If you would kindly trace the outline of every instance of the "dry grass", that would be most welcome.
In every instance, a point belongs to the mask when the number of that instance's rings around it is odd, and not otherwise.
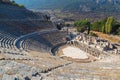
[[[98,37],[103,38],[110,41],[111,42],[116,43],[120,43],[120,37],[119,36],[117,37],[111,35],[105,34],[101,32],[91,31],[94,33],[98,35]]]

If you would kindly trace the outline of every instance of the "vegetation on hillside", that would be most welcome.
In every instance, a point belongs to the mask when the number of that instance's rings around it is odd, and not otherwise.
[[[102,20],[97,21],[92,23],[89,22],[91,21],[85,20],[76,21],[74,24],[74,28],[75,26],[79,32],[83,32],[89,28],[90,29],[91,27],[91,30],[100,32],[108,34],[113,34],[120,35],[120,22],[116,21],[113,17],[110,17],[106,18]]]
[[[80,20],[75,22],[74,25],[77,29],[77,31],[82,32],[83,32],[87,29],[88,30],[88,34],[89,34],[90,28],[90,23],[87,19],[85,20]]]

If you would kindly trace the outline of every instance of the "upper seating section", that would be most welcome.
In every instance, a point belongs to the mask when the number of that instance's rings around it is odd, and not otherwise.
[[[39,12],[35,12],[28,10],[25,8],[20,8],[20,7],[8,4],[4,4],[0,3],[0,29],[1,29],[0,31],[4,31],[12,34],[18,36],[24,35],[30,33],[37,31],[39,31],[45,29],[51,29],[55,28],[55,27],[51,21],[47,20],[46,16],[45,15],[45,14]]]
[[[0,27],[1,31],[6,31],[7,32],[15,35],[18,36],[24,35],[29,33],[42,30],[46,30],[47,29],[48,30],[49,28],[49,30],[54,28],[56,27],[52,25],[54,24],[50,21],[46,21],[36,20],[26,20],[28,21],[24,20],[26,21],[22,20],[23,21],[19,20],[21,21],[0,21]]]
[[[0,4],[0,19],[39,19],[44,20],[45,19],[42,13],[37,13],[37,14],[33,12],[26,9],[27,8],[22,8],[8,4]],[[8,15],[8,13],[9,13],[9,14]]]

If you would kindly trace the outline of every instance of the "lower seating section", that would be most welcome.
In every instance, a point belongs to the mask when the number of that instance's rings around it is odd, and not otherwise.
[[[16,48],[14,44],[14,43],[17,38],[17,37],[12,35],[8,33],[2,32],[0,32],[0,46],[1,52],[11,52],[16,50]]]
[[[41,35],[40,36],[45,39],[49,41],[52,45],[53,46],[58,45],[56,44],[62,43],[66,41],[67,33],[68,32],[60,31],[55,31],[57,32],[52,32]]]
[[[67,37],[67,33],[62,31],[63,32],[59,31],[53,31],[55,32],[51,32],[40,34],[35,35],[28,38],[22,41],[20,45],[22,50],[29,51],[29,50],[40,51],[48,51],[48,53],[51,49],[53,47],[58,44],[66,42],[65,38]]]

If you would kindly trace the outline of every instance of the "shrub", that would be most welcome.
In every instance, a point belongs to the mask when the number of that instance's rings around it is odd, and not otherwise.
[[[88,35],[90,30],[90,25],[91,25],[89,21],[87,20],[78,20],[80,21],[76,21],[74,24],[74,28],[75,26],[78,32],[85,32],[83,31],[88,30]]]

